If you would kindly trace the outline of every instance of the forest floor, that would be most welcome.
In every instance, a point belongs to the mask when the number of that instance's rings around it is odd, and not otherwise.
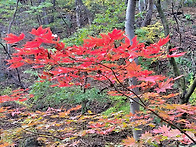
[[[181,50],[187,52],[187,55],[183,58],[188,60],[186,61],[188,62],[182,63],[181,70],[186,72],[188,73],[193,72],[189,69],[196,69],[195,65],[195,61],[193,61],[193,57],[195,57],[196,53],[196,48],[195,50],[196,44],[196,8],[192,8],[188,7],[187,8],[183,8],[184,14],[187,14],[183,16],[179,16],[181,21],[180,32],[180,33],[176,33],[176,24],[173,24],[171,27],[173,31],[171,41],[173,45],[180,47]],[[76,142],[72,142],[72,146],[73,145],[83,147],[102,147],[107,145],[111,147],[119,143],[128,136],[131,136],[131,131],[130,129],[125,130],[127,129],[117,132],[111,132],[106,135],[102,134],[91,134],[86,136],[80,135],[82,136],[77,136],[80,138],[76,144]],[[26,119],[31,115],[32,116],[34,112],[30,112],[30,110],[21,105],[12,102],[8,104],[4,104],[7,108],[9,113],[5,114],[0,114],[5,116],[0,120],[0,131],[1,133],[1,129],[6,130],[15,129],[19,127],[21,122]],[[46,120],[52,124],[54,122],[62,122],[62,119],[55,118],[55,119],[49,116],[48,115],[43,115],[41,120]],[[95,102],[94,107],[92,104],[92,108],[91,112],[98,112],[100,109],[100,113],[104,109],[96,103]],[[20,142],[23,139],[17,137],[17,132],[14,137],[17,141],[15,147],[19,146]],[[13,85],[13,79],[8,79],[9,81],[0,81],[0,84],[5,85],[9,85],[11,80]],[[30,142],[36,147],[37,146],[45,146],[39,142],[32,142],[34,141]],[[83,128],[86,122],[84,121],[81,123],[76,124],[82,126],[77,126],[78,129],[79,128]],[[77,116],[80,115],[78,111],[73,111],[73,116]],[[36,137],[39,135],[32,135],[32,134],[28,136],[24,136],[24,139],[30,137]],[[66,129],[67,124],[62,124],[64,125],[59,125],[62,129]],[[26,147],[30,147],[30,145],[26,145],[29,143],[25,143],[27,144],[22,146]],[[49,140],[55,136],[48,136]],[[21,133],[25,130],[18,130],[19,133]],[[1,70],[5,70],[6,69],[1,66]],[[92,121],[94,120],[90,118],[88,121]],[[181,44],[180,41],[180,34],[181,32]],[[191,62],[192,64],[190,65],[187,63]],[[3,111],[0,107],[0,112]],[[6,56],[4,56],[0,58],[4,58]],[[41,111],[39,116],[41,117]],[[46,112],[42,113],[45,114],[46,114]],[[35,126],[37,125],[35,122]],[[192,66],[190,67],[187,66]],[[41,121],[36,121],[39,122]],[[9,135],[9,130],[8,133]]]

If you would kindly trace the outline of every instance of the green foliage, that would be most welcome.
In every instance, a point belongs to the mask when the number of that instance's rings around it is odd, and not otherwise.
[[[191,18],[191,15],[189,14],[185,14],[185,18],[188,20],[192,19]]]
[[[157,22],[154,24],[146,26],[148,27],[143,27],[138,29],[137,28],[135,32],[137,36],[139,41],[142,42],[149,42],[153,43],[160,39],[160,38],[164,38],[163,25],[162,27],[161,23]]]
[[[181,57],[175,58],[176,61],[179,66],[182,66],[180,67],[184,69],[182,70],[188,71],[186,77],[186,81],[192,80],[191,79],[193,76],[193,72],[194,74],[195,70],[192,66],[192,61],[190,59],[191,54],[189,57],[189,54],[187,53],[188,58],[186,57]],[[194,60],[194,57],[193,58]]]
[[[128,102],[127,101],[126,97],[120,96],[111,96],[109,97],[113,105],[113,106],[108,109],[104,112],[102,113],[105,115],[112,115],[110,114],[115,113],[121,111],[126,114],[129,114],[130,112],[130,103]]]
[[[16,4],[16,0],[5,0],[7,1],[3,0],[0,0],[0,6],[4,5],[8,6]]]
[[[135,15],[135,19],[142,18],[143,18],[145,13],[147,12],[145,11],[141,11],[143,12],[140,12]]]
[[[95,100],[102,101],[107,97],[105,93],[103,93],[99,94],[99,90],[95,88],[90,89],[86,89],[86,90],[85,94],[82,89],[79,87],[51,87],[52,83],[48,81],[44,81],[46,82],[37,82],[33,84],[30,88],[31,88],[30,93],[34,95],[35,96],[28,101],[37,109],[46,109],[49,107],[53,107],[65,104],[80,104],[84,101],[91,101]],[[88,102],[87,105],[88,107]]]
[[[8,0],[4,1],[6,0],[1,0],[0,3],[0,23],[2,23],[4,25],[8,25],[8,22],[4,20],[9,20],[9,18],[11,18],[15,10],[15,7],[12,6],[15,6],[16,2],[15,0]]]
[[[95,14],[94,19],[91,25],[88,25],[84,27],[79,29],[73,34],[69,37],[62,40],[66,45],[67,46],[77,45],[81,45],[83,43],[83,39],[88,37],[89,36],[94,36],[99,34],[100,32],[103,33],[110,31],[111,31],[115,28],[122,29],[124,29],[124,25],[125,15],[126,6],[124,2],[120,1],[115,1],[115,2],[111,0],[104,1],[100,0],[100,3],[97,3],[97,1],[91,1],[87,0],[83,2],[85,3],[85,4],[89,9],[92,14]]]
[[[0,95],[7,95],[11,94],[12,90],[12,88],[8,87],[4,88],[0,88],[1,90],[0,91]]]
[[[192,105],[196,105],[196,88],[190,98],[190,100],[189,100]],[[190,82],[190,85],[192,85],[194,78],[193,80],[193,75],[192,77],[189,82]],[[189,87],[190,89],[190,86]]]
[[[31,70],[33,69],[29,69],[23,72],[31,75],[29,76],[34,76],[38,77],[38,72],[36,71]]]
[[[87,38],[87,36],[92,35],[93,35],[93,31],[90,30],[90,29],[83,27],[85,28],[78,29],[77,32],[76,32],[68,38],[65,38],[61,41],[64,42],[66,46],[80,45],[83,44],[83,39]]]
[[[105,5],[106,5],[107,9],[101,13],[95,15],[95,20],[94,18],[93,24],[92,26],[95,31],[102,32],[107,32],[113,30],[115,28],[120,29],[124,28],[125,13],[126,7],[125,3],[121,1],[117,2],[112,1],[108,1]]]

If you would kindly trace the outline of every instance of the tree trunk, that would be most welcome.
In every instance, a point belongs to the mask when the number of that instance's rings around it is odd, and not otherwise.
[[[145,21],[143,21],[141,26],[144,27],[150,25],[152,17],[153,9],[153,0],[148,0],[148,5],[147,9],[148,11],[144,20]]]
[[[161,19],[162,25],[163,23],[165,37],[169,35],[169,27],[168,22],[165,16],[161,6],[161,2],[162,1],[158,0],[155,3],[156,7]],[[183,77],[182,77],[178,80],[178,84],[181,92],[181,96],[180,103],[183,104],[187,103],[187,98],[185,98],[186,92],[185,78]],[[173,57],[169,59],[169,61],[171,65],[173,68],[174,75],[176,76],[176,77],[181,75],[179,70],[177,66],[177,64],[174,58]],[[169,52],[170,48],[170,47],[168,47],[168,53],[171,54],[170,50]]]
[[[87,8],[82,1],[83,0],[75,0],[76,10],[76,19],[77,27],[79,28],[84,24],[86,19],[88,20],[88,24],[91,25],[92,20],[91,19],[91,14],[89,10]]]
[[[125,31],[130,41],[135,37],[134,29],[135,17],[136,0],[128,0],[127,8],[126,13],[125,27]],[[139,105],[137,103],[130,99],[130,110],[132,114],[135,114],[138,110],[139,112]],[[133,136],[136,141],[138,141],[140,136],[141,132],[142,131],[133,129]],[[137,81],[136,78],[131,78],[130,81],[130,85],[137,85]],[[139,93],[139,92],[138,88],[136,88],[132,90],[137,94]],[[134,59],[137,64],[138,64],[138,59],[136,59],[138,58]],[[135,100],[139,102],[139,99],[135,98]],[[134,121],[133,119],[132,121]],[[132,42],[131,43],[132,45]]]
[[[53,3],[52,9],[53,7],[52,12],[53,14],[55,11],[56,4],[56,0],[52,0],[52,5]],[[50,23],[53,23],[54,21],[54,15],[52,15],[50,21]]]
[[[8,27],[7,34],[10,34],[11,33],[11,29],[13,24],[15,20],[16,14],[18,10],[19,2],[19,0],[17,0],[15,10],[11,20],[10,21]],[[11,45],[7,44],[7,50],[9,54],[10,52],[10,46]]]
[[[140,12],[144,11],[145,7],[145,0],[139,0],[139,12],[142,13]]]
[[[43,18],[42,21],[44,25],[48,25],[49,23],[49,21],[47,15],[46,8],[41,9],[43,10],[42,15]],[[45,1],[45,0],[41,0],[40,3],[46,2]]]
[[[81,25],[80,18],[80,5],[78,4],[78,0],[75,1],[76,7],[76,11],[75,9],[76,13],[76,20],[77,26],[79,29]]]
[[[165,36],[168,36],[169,34],[169,26],[166,18],[162,9],[160,0],[157,0],[155,3],[157,10],[161,19],[162,25],[163,23],[164,31]]]

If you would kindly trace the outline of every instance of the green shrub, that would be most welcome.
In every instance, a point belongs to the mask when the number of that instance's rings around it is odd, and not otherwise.
[[[109,108],[104,112],[102,113],[105,115],[111,115],[109,114],[117,112],[121,111],[126,114],[129,114],[130,112],[130,104],[131,103],[127,102],[127,98],[126,98],[122,96],[111,96],[109,97],[111,101],[113,106]]]
[[[28,101],[30,102],[35,109],[42,109],[44,110],[48,108],[49,107],[54,107],[58,106],[59,107],[63,105],[66,105],[81,104],[85,101],[86,102],[85,109],[89,109],[88,102],[95,100],[100,101],[102,101],[107,98],[107,95],[104,93],[99,93],[99,90],[95,88],[89,89],[88,88],[84,94],[83,90],[78,86],[79,87],[51,87],[52,83],[50,81],[46,81],[44,82],[37,82],[33,84],[30,88],[31,88],[30,93],[34,95],[35,96]]]
[[[163,25],[162,27],[161,23],[157,22],[155,24],[149,25],[146,27],[142,27],[138,29],[137,28],[135,32],[137,36],[139,41],[142,42],[148,42],[153,43],[160,39],[160,38],[164,38]]]

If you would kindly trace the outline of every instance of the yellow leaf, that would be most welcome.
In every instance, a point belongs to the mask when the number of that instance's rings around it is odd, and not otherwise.
[[[57,115],[56,115],[49,116],[52,118],[56,118],[60,116]]]
[[[148,124],[150,127],[154,127],[156,126],[152,123]]]
[[[93,114],[91,110],[88,110],[89,115],[90,114]]]

